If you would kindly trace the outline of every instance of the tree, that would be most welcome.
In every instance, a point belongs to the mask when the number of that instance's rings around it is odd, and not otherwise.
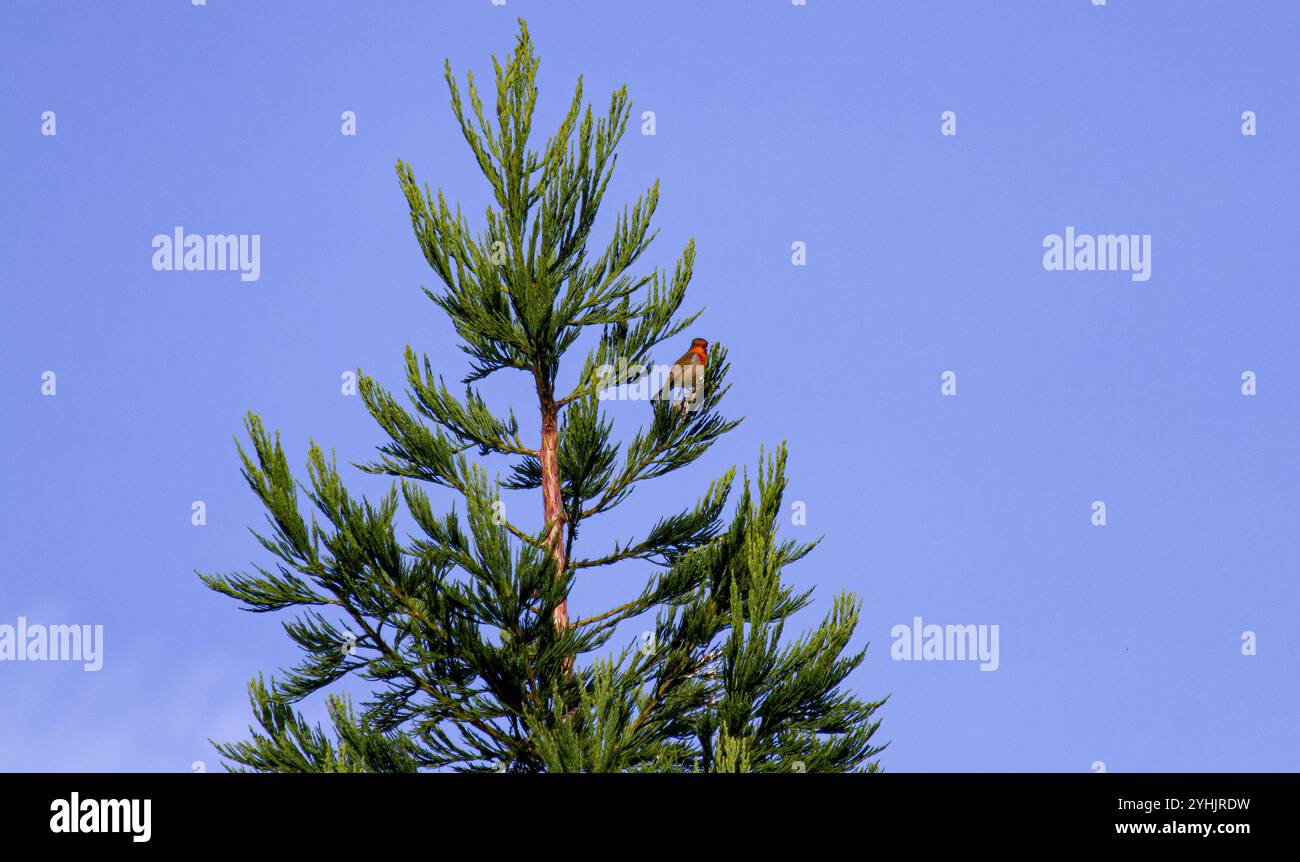
[[[297,611],[284,627],[306,656],[277,681],[253,680],[249,691],[258,725],[248,741],[216,746],[233,768],[261,771],[839,771],[876,769],[876,708],[841,688],[866,652],[846,653],[861,605],[849,594],[839,595],[820,627],[793,642],[783,642],[784,622],[812,601],[781,582],[782,568],[806,556],[814,545],[776,539],[785,481],[785,445],[760,461],[755,488],[746,474],[729,521],[725,510],[736,480],[734,468],[713,482],[693,507],[661,517],[640,539],[580,558],[573,553],[583,523],[614,510],[641,484],[692,464],[739,421],[719,415],[729,369],[725,348],[716,345],[694,398],[651,400],[648,424],[620,448],[602,395],[650,385],[652,352],[692,324],[700,313],[680,314],[696,253],[691,241],[671,272],[633,273],[651,241],[658,182],[616,217],[612,238],[596,254],[591,237],[631,108],[625,87],[613,93],[603,117],[584,107],[581,77],[562,123],[540,152],[530,149],[539,61],[523,21],[506,66],[495,60],[495,124],[487,116],[472,75],[467,76],[468,113],[449,63],[444,67],[453,113],[495,199],[480,233],[397,161],[416,239],[444,289],[425,293],[449,318],[470,361],[461,399],[409,345],[404,354],[412,413],[372,378],[357,371],[364,405],[389,438],[363,470],[394,478],[378,503],[348,494],[333,457],[310,445],[306,484],[295,481],[280,443],[251,412],[245,422],[252,452],[236,441],[247,482],[266,509],[271,532],[256,537],[277,562],[249,573],[201,575],[206,584],[256,612]],[[567,603],[574,580],[592,569],[631,561],[652,570],[642,591],[617,607],[575,621]],[[540,421],[540,442],[526,443],[516,416],[494,414],[474,383],[506,369],[530,377]],[[306,723],[294,704],[350,674],[368,682],[373,694],[358,713],[343,696],[328,699],[332,734]],[[544,524],[534,533],[506,518],[503,495],[541,492]],[[561,360],[589,332],[592,341],[571,391],[556,391]],[[653,628],[603,658],[598,654],[639,617],[654,615]],[[466,510],[436,514],[427,488],[449,488]],[[491,482],[479,459],[506,459],[508,479]],[[399,539],[399,508],[415,533]],[[304,517],[299,490],[316,510]]]

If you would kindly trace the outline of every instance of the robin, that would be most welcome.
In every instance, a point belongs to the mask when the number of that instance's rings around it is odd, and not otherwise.
[[[687,352],[672,365],[667,375],[663,387],[655,398],[662,401],[672,389],[682,388],[687,390],[683,405],[694,400],[703,382],[704,373],[708,360],[708,342],[701,338],[694,338]]]

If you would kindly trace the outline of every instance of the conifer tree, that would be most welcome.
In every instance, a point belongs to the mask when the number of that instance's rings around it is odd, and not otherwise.
[[[812,601],[782,582],[782,569],[806,556],[814,545],[778,539],[776,526],[785,487],[785,446],[761,458],[753,481],[726,471],[692,507],[665,514],[635,539],[592,551],[577,544],[584,523],[612,512],[639,486],[692,464],[738,422],[719,413],[730,369],[725,348],[715,344],[694,398],[651,400],[645,427],[620,446],[607,409],[636,406],[600,394],[651,385],[653,354],[669,350],[699,315],[681,312],[696,252],[691,241],[671,271],[638,272],[658,201],[658,182],[615,217],[611,237],[600,245],[592,234],[631,109],[625,87],[615,91],[601,116],[584,104],[581,77],[560,125],[539,151],[532,148],[538,57],[524,22],[505,66],[495,59],[495,114],[487,113],[471,73],[467,78],[468,109],[448,62],[444,70],[454,116],[495,201],[477,234],[462,213],[419,182],[405,161],[395,166],[421,250],[442,286],[426,295],[448,318],[469,361],[460,398],[411,346],[404,352],[410,409],[370,376],[357,372],[363,404],[387,437],[363,471],[393,477],[388,492],[374,502],[347,492],[333,457],[310,445],[305,483],[295,480],[279,441],[252,412],[245,421],[250,449],[237,441],[244,477],[268,513],[269,531],[255,536],[276,562],[251,572],[201,575],[206,584],[255,612],[295,612],[283,626],[305,657],[268,684],[260,675],[249,687],[256,725],[247,741],[216,745],[231,769],[260,771],[875,771],[876,708],[842,687],[866,653],[847,651],[861,604],[842,593],[816,630],[795,639],[783,637],[785,622]],[[647,577],[643,589],[620,605],[576,619],[567,600],[576,579],[610,565]],[[518,376],[541,430],[529,440],[512,410],[495,414],[474,384],[499,372]],[[329,730],[307,724],[296,702],[348,676],[364,680],[372,694],[358,710],[346,696],[328,695]],[[506,516],[505,496],[541,502],[541,527],[533,532]],[[571,389],[557,390],[561,365],[591,334]],[[464,505],[439,514],[428,491],[440,485]],[[509,470],[505,481],[488,481],[492,460]]]

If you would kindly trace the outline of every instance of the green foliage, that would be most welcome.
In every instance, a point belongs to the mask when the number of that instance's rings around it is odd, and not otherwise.
[[[860,612],[856,599],[841,594],[819,627],[797,639],[783,638],[785,622],[812,601],[780,581],[783,568],[807,555],[813,546],[776,539],[784,489],[786,448],[760,459],[756,490],[746,474],[728,516],[734,469],[713,481],[695,505],[663,516],[638,537],[578,558],[572,554],[583,522],[618,507],[641,484],[690,465],[738,423],[719,413],[731,368],[725,347],[713,344],[701,394],[690,409],[654,401],[647,425],[621,444],[597,394],[609,387],[645,382],[653,353],[698,317],[681,311],[695,256],[692,242],[668,273],[633,271],[651,241],[658,184],[617,215],[612,236],[597,254],[592,233],[631,108],[625,89],[616,91],[600,119],[584,104],[581,79],[560,127],[539,152],[530,149],[538,60],[523,22],[515,49],[505,66],[496,61],[495,123],[489,119],[471,74],[467,84],[469,111],[448,65],[452,111],[495,199],[478,234],[400,160],[396,168],[418,241],[443,290],[424,292],[449,318],[470,361],[461,399],[423,356],[405,349],[409,409],[371,377],[359,374],[363,404],[388,438],[364,470],[393,478],[377,503],[348,494],[333,458],[310,445],[306,483],[295,480],[279,442],[252,413],[245,424],[252,451],[237,442],[245,479],[266,510],[268,529],[254,535],[276,562],[248,573],[200,575],[206,584],[255,612],[294,612],[283,628],[304,656],[268,686],[260,677],[249,686],[257,725],[249,742],[217,745],[233,768],[260,771],[874,771],[877,702],[862,701],[842,686],[866,652],[846,652]],[[558,423],[552,474],[547,476],[545,449],[523,440],[515,413],[495,415],[473,385],[504,368],[528,373],[544,425],[549,411]],[[632,560],[654,566],[641,592],[617,607],[566,625],[555,622],[576,578],[588,570]],[[305,724],[293,704],[349,676],[366,682],[371,693],[359,713],[337,696],[328,700],[332,734]],[[503,516],[502,492],[533,495],[550,480],[558,487],[563,511],[532,533]],[[595,335],[571,392],[555,393],[559,363],[585,331]],[[425,490],[430,484],[453,491],[465,506],[439,514]],[[493,482],[469,453],[508,459],[507,481]],[[651,630],[605,657],[599,655],[637,617]],[[399,539],[398,510],[410,518],[416,534]]]

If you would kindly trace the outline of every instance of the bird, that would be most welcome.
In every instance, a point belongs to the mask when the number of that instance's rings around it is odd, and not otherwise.
[[[662,388],[656,397],[656,401],[664,399],[672,389],[683,388],[688,391],[682,405],[694,400],[703,382],[704,373],[708,362],[708,341],[702,338],[694,338],[690,347],[670,368]]]

